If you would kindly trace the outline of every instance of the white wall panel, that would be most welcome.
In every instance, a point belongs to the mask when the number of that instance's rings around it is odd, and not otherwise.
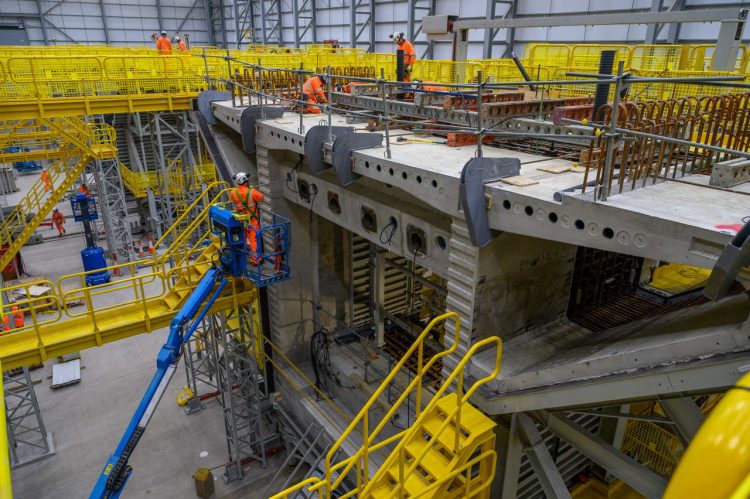
[[[114,44],[151,45],[150,34],[164,28],[172,34],[181,23],[180,35],[187,34],[194,44],[207,44],[209,39],[203,0],[199,0],[195,8],[191,10],[194,0],[161,0],[161,10],[157,13],[156,0],[103,0],[109,39]],[[69,37],[81,42],[104,43],[105,35],[99,0],[65,0],[57,6],[58,0],[40,0],[41,11],[52,8],[46,16],[50,23],[45,25],[49,40],[69,44]],[[573,42],[643,43],[646,26],[634,26],[533,28],[516,30],[516,52],[522,52],[525,43],[550,41]],[[650,9],[652,0],[518,0],[518,15],[563,15],[567,13],[594,13]],[[347,44],[350,40],[350,6],[353,0],[317,0],[319,9],[316,13],[318,41],[325,39],[337,39]],[[406,21],[408,16],[406,0],[376,0],[375,47],[380,51],[395,50],[387,36],[394,31],[408,31]],[[0,0],[0,22],[25,24],[29,43],[42,44],[44,39],[35,0]],[[467,18],[484,18],[487,3],[483,0],[437,0],[437,13],[455,15]],[[680,41],[710,41],[718,35],[718,23],[696,23],[683,26],[680,32]],[[293,0],[282,0],[282,36],[286,45],[294,46]],[[710,8],[717,5],[732,5],[750,7],[750,1],[710,0],[686,0],[687,8]],[[227,38],[231,41],[236,40],[234,20],[234,0],[224,0]],[[484,34],[479,30],[470,33],[469,57],[481,57]],[[450,44],[436,42],[434,58],[450,58]],[[256,33],[260,34],[260,14],[256,11]],[[505,41],[505,32],[500,32],[495,41]],[[370,33],[365,29],[360,40],[366,41]],[[506,12],[506,5],[497,5],[497,12]],[[750,27],[746,26],[743,37],[750,38]],[[302,42],[313,42],[309,31]],[[664,40],[668,30],[663,28],[659,39]],[[420,54],[426,45],[417,43],[417,49]],[[419,35],[415,41],[425,41],[424,35]],[[496,47],[495,53],[502,53],[502,47]],[[672,0],[665,0],[665,6],[671,5]],[[421,18],[422,12],[417,13],[417,23]]]

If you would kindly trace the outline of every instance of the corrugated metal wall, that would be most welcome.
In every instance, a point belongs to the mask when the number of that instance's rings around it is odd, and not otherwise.
[[[20,25],[26,28],[26,37],[31,44],[43,44],[45,39],[40,14],[46,19],[44,25],[49,43],[103,43],[141,45],[150,44],[150,34],[164,28],[170,33],[188,34],[193,44],[202,45],[210,41],[206,8],[213,0],[62,0],[0,0],[0,25]],[[631,26],[538,28],[520,29],[516,32],[517,50],[522,50],[524,43],[545,41],[564,42],[614,42],[643,43],[646,30],[644,24]],[[557,15],[569,13],[595,13],[651,9],[652,0],[518,0],[518,16]],[[338,39],[348,46],[350,39],[351,3],[358,0],[317,0],[317,40]],[[375,48],[380,51],[393,50],[387,34],[397,31],[407,32],[408,0],[375,0]],[[436,0],[437,13],[458,15],[465,18],[485,18],[488,3],[484,0]],[[695,23],[683,25],[679,40],[691,42],[716,40],[718,24]],[[286,45],[294,45],[294,31],[293,0],[281,0],[282,38]],[[704,0],[686,0],[685,9],[718,6],[749,6],[750,1]],[[224,0],[225,30],[228,41],[236,40],[233,17],[235,11],[234,0]],[[470,57],[482,57],[483,31],[473,31],[471,37]],[[451,54],[449,44],[436,44],[434,58],[448,58]],[[501,16],[508,9],[506,4],[497,4],[496,13]],[[365,29],[362,35],[363,46],[367,45],[369,34]],[[499,44],[492,53],[498,57],[504,50]],[[500,30],[495,40],[505,40],[505,33]],[[313,42],[309,31],[303,38],[303,42]],[[668,8],[674,0],[663,0],[663,8]],[[260,14],[256,8],[256,26],[260,26]],[[271,8],[272,0],[264,0],[266,10]],[[750,28],[746,27],[744,37],[750,40]],[[416,0],[419,5],[426,5],[427,0]],[[666,30],[662,30],[661,38],[666,37]],[[424,40],[420,34],[416,41]],[[366,16],[359,16],[361,22]]]

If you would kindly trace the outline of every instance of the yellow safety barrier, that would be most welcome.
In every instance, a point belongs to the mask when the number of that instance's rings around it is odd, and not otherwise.
[[[500,371],[502,352],[502,341],[497,337],[486,338],[473,345],[423,408],[423,392],[430,385],[424,380],[435,363],[455,352],[459,344],[460,318],[456,313],[450,312],[433,319],[411,346],[334,444],[326,455],[324,479],[307,480],[283,491],[272,497],[278,499],[291,497],[300,490],[330,499],[335,491],[341,499],[352,497],[391,497],[395,494],[413,497],[436,488],[456,485],[453,481],[463,472],[462,466],[472,459],[476,450],[491,451],[494,444],[493,421],[486,423],[481,419],[485,417],[470,405],[469,400],[479,387],[496,378]],[[370,411],[384,391],[393,384],[396,377],[412,356],[417,356],[414,377],[388,411],[378,419],[375,429],[371,428]],[[464,371],[470,360],[478,351],[491,346],[496,348],[495,367],[491,373],[475,382],[467,391],[464,386]],[[431,335],[435,327],[449,319],[455,320],[455,336],[450,347],[425,360],[425,339]],[[494,459],[488,452],[462,489],[451,489],[452,495],[442,488],[445,497],[464,497],[464,491],[479,487],[483,493],[488,489],[481,489],[481,484],[491,483],[494,472]],[[411,397],[415,397],[415,422],[411,427],[395,435],[376,441],[392,418]],[[406,492],[406,482],[419,466],[429,466],[437,475],[433,481]],[[351,456],[336,463],[331,462],[346,440],[356,429],[362,437],[361,447]],[[370,472],[371,454],[388,449],[393,444],[394,449],[371,479]],[[353,471],[356,487],[345,493],[337,490]],[[435,464],[440,461],[435,452],[452,465],[435,472]],[[471,440],[472,429],[479,426],[484,437],[476,441]],[[473,416],[462,425],[462,414],[473,411]],[[456,392],[448,395],[447,391],[455,384]],[[424,433],[429,433],[432,437],[426,443]],[[446,439],[442,437],[444,432],[453,434]],[[435,447],[438,443],[443,447],[442,452]]]
[[[167,180],[167,189],[163,184],[158,172],[154,171],[142,172],[134,172],[124,164],[120,162],[120,171],[124,186],[137,198],[146,198],[149,188],[157,195],[163,195],[165,191],[175,195],[182,195],[187,191],[192,191],[200,189],[202,184],[210,184],[217,181],[216,166],[212,163],[205,163],[193,166],[190,182],[185,178],[187,174],[179,172],[171,173]]]
[[[17,284],[4,290],[16,299],[11,304],[4,304],[3,311],[7,314],[12,306],[18,306],[27,313],[27,323],[22,327],[15,327],[0,336],[0,361],[6,369],[43,362],[50,358],[161,328],[167,326],[183,301],[212,264],[213,257],[218,248],[218,242],[208,229],[208,210],[213,203],[226,200],[229,189],[218,190],[227,185],[221,181],[211,185],[194,201],[177,221],[156,243],[154,256],[140,261],[114,265],[101,270],[122,275],[109,283],[93,286],[85,286],[87,271],[63,276],[54,284],[50,282]],[[218,299],[211,311],[227,310],[241,303],[249,303],[257,299],[256,289],[245,280],[232,280],[230,293]],[[31,285],[43,285],[51,290],[46,296],[29,298]],[[123,293],[130,291],[130,298],[123,299]],[[186,230],[176,230],[177,225],[184,226]],[[170,246],[168,240],[175,240]]]

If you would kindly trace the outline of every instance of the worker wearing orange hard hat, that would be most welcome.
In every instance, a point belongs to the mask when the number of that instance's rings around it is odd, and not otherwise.
[[[299,100],[306,100],[309,104],[306,108],[306,112],[316,114],[321,114],[321,109],[313,104],[324,104],[328,103],[326,93],[323,88],[327,83],[325,77],[316,75],[306,80],[303,86],[303,97]]]
[[[239,172],[234,177],[237,184],[236,188],[231,191],[230,196],[230,200],[235,206],[235,211],[243,215],[249,215],[249,225],[246,230],[246,241],[250,251],[251,259],[252,264],[259,264],[258,253],[257,231],[260,229],[260,208],[258,204],[263,201],[264,197],[262,193],[256,189],[248,186],[249,178],[245,172]]]
[[[162,31],[160,37],[156,41],[156,47],[160,55],[171,55],[172,45],[165,31]]]
[[[416,53],[413,45],[410,41],[406,40],[405,36],[403,32],[395,32],[389,36],[397,46],[397,50],[403,50],[404,80],[406,82],[410,81],[413,66],[416,60]]]

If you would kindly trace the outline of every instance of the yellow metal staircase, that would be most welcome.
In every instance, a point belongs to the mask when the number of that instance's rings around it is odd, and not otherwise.
[[[63,276],[55,283],[48,281],[20,284],[2,289],[10,296],[31,296],[29,286],[47,286],[51,293],[41,297],[22,298],[4,306],[4,312],[9,314],[11,305],[20,306],[26,313],[26,325],[0,335],[0,361],[5,369],[31,365],[45,361],[50,358],[115,341],[139,334],[148,333],[168,325],[189,293],[209,268],[219,246],[208,230],[208,210],[211,204],[226,200],[229,191],[224,183],[213,183],[186,211],[183,217],[192,217],[188,229],[178,234],[175,228],[185,220],[180,220],[155,244],[156,252],[152,258],[108,267],[110,274],[121,274],[109,283],[96,286],[85,286],[86,272]],[[224,293],[212,306],[211,313],[223,310],[236,309],[238,303],[251,303],[258,299],[255,287],[245,279],[233,279],[227,286]]]
[[[47,188],[40,177],[14,209],[0,224],[0,245],[9,247],[0,257],[0,269],[4,269],[28,240],[41,223],[61,200],[84,170],[89,161],[93,159],[102,159],[116,157],[117,153],[114,143],[114,130],[106,124],[85,123],[80,118],[62,118],[54,120],[48,120],[47,124],[66,138],[68,142],[75,145],[77,149],[70,149],[68,155],[59,158],[47,169],[51,179],[51,189]]]
[[[460,403],[456,393],[441,397],[421,424],[422,431],[412,431],[389,457],[364,490],[362,495],[377,498],[384,498],[402,495],[406,497],[466,497],[477,496],[482,483],[493,470],[483,470],[467,480],[461,473],[451,480],[444,480],[445,476],[469,462],[476,454],[494,450],[494,422],[471,405],[466,403],[460,423],[455,421]],[[487,465],[483,461],[478,467]]]
[[[276,495],[271,499],[304,497],[333,498],[405,498],[428,497],[453,498],[488,498],[495,467],[494,434],[495,423],[469,403],[471,396],[483,385],[496,378],[500,371],[502,348],[501,339],[494,337],[485,339],[474,344],[433,394],[428,378],[432,366],[441,359],[457,351],[461,319],[454,313],[447,313],[435,319],[429,324],[327,453],[322,477],[311,477]],[[465,390],[465,370],[474,354],[486,348],[495,348],[495,369]],[[446,320],[454,320],[456,324],[452,346],[426,359],[424,355],[425,341],[437,325]],[[391,419],[405,411],[411,397],[415,400],[416,419],[410,428],[389,436]],[[390,388],[402,393],[386,413],[379,416],[376,424],[370,421],[370,414],[381,395]],[[414,377],[405,389],[394,381],[413,354],[417,360]],[[358,451],[337,462],[333,461],[347,440],[357,442]],[[382,464],[376,465],[377,454],[386,456]],[[423,399],[430,399],[423,408]]]

